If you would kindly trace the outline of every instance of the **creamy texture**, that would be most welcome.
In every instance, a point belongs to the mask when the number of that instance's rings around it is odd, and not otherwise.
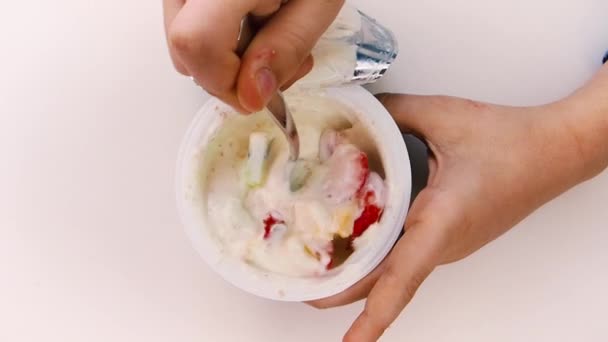
[[[332,100],[319,96],[287,97],[300,135],[301,157],[311,172],[303,186],[295,192],[290,189],[291,171],[295,164],[288,161],[288,150],[284,139],[270,118],[268,113],[262,112],[250,116],[226,115],[207,148],[201,166],[201,191],[206,194],[206,206],[208,226],[226,254],[244,261],[263,270],[291,276],[303,277],[323,275],[340,262],[337,248],[355,249],[366,239],[367,231],[373,231],[377,223],[368,221],[366,229],[357,233],[357,219],[359,228],[376,203],[380,211],[385,197],[382,166],[372,138],[348,110]],[[252,132],[267,134],[272,140],[266,161],[267,167],[261,184],[253,186],[246,180],[249,139]],[[320,146],[331,146],[331,154],[320,158]],[[367,171],[360,166],[363,155],[368,163]],[[371,189],[375,196],[366,198],[365,194]],[[342,248],[331,240],[341,242]],[[331,136],[326,133],[339,132]]]
[[[356,8],[345,4],[336,18],[319,40],[311,52],[314,62],[312,70],[305,76],[297,82],[297,86],[307,88],[327,87],[327,86],[347,84],[353,79],[357,60],[357,48],[354,37],[361,29],[361,17]]]

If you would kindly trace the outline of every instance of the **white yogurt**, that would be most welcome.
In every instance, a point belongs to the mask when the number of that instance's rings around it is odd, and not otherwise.
[[[354,240],[355,250],[341,266],[327,272],[325,255],[313,259],[302,247],[305,234],[312,222],[330,222],[325,204],[320,208],[313,202],[305,202],[318,192],[303,187],[297,196],[288,192],[283,176],[286,157],[286,146],[274,124],[263,113],[248,117],[241,117],[216,99],[212,99],[202,108],[187,134],[180,151],[177,175],[177,194],[178,208],[187,233],[196,249],[210,266],[224,278],[241,289],[260,296],[277,300],[300,301],[322,298],[342,291],[369,273],[387,254],[400,233],[407,211],[411,186],[409,164],[404,142],[394,122],[377,100],[359,86],[306,93],[301,91],[287,92],[287,100],[293,110],[302,141],[302,158],[312,158],[319,155],[318,141],[324,128],[343,129],[354,123],[353,135],[357,146],[368,154],[370,169],[378,172],[386,181],[385,207],[380,221],[367,229],[363,235]],[[243,163],[246,159],[249,134],[253,131],[265,131],[275,136],[272,157],[274,161],[270,167],[266,184],[252,191],[243,179]],[[278,234],[278,249],[271,246],[276,241],[263,239],[264,231],[259,219],[271,208],[285,210],[284,216],[303,211],[287,228],[302,233],[290,236]],[[331,225],[320,224],[321,229],[313,234],[312,238],[329,237],[337,231]],[[312,181],[319,186],[325,183]]]
[[[291,174],[295,164],[288,161],[288,148],[285,140],[267,112],[261,112],[250,116],[232,115],[226,117],[213,135],[203,156],[200,173],[206,175],[199,185],[206,197],[209,227],[227,254],[266,271],[297,277],[321,276],[337,266],[348,251],[338,251],[331,242],[335,239],[350,239],[353,247],[360,234],[354,234],[353,228],[364,224],[365,208],[380,207],[365,201],[366,192],[360,190],[368,179],[375,179],[374,193],[386,193],[384,182],[378,174],[384,174],[374,140],[351,112],[338,103],[326,98],[301,94],[287,97],[300,134],[301,162],[306,162],[311,174],[297,192],[290,188]],[[267,168],[261,184],[251,185],[246,176],[249,136],[253,133],[267,135],[272,141],[265,164]],[[319,151],[321,136],[323,132],[343,132],[340,142],[332,141],[333,154],[324,161],[320,160]],[[375,219],[364,225],[365,232],[375,229]]]

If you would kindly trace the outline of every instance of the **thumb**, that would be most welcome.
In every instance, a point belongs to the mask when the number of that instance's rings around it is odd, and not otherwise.
[[[397,94],[383,93],[376,96],[394,118],[401,131],[412,133],[423,138],[428,138],[437,129],[446,124],[447,119],[446,115],[456,104],[457,99],[444,96],[427,96],[403,94]]]
[[[257,34],[244,54],[237,82],[237,93],[240,104],[249,111],[257,111],[264,107],[274,93],[297,73],[303,76],[302,72],[298,73],[300,67],[309,68],[310,64],[303,65],[317,41],[333,21],[342,7],[344,0],[290,0],[273,16],[267,22]]]
[[[399,315],[403,309],[411,300],[419,287],[435,267],[433,241],[425,237],[422,229],[412,227],[397,244],[389,259],[384,271],[370,292],[363,311],[354,322],[344,338],[344,342],[372,342],[377,341],[387,328]]]
[[[457,225],[457,212],[447,200],[440,199],[438,195],[432,191],[425,189],[414,202],[407,220],[405,234],[398,242],[388,258],[382,274],[369,293],[364,310],[355,321],[345,336],[343,341],[371,342],[376,341],[399,315],[404,308],[411,300],[422,283],[440,262],[443,250],[447,243],[447,233],[453,225]],[[441,211],[443,215],[436,215]]]

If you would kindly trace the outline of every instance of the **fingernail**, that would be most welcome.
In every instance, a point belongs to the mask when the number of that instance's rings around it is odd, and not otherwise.
[[[272,71],[268,68],[263,67],[256,74],[256,81],[259,95],[263,101],[264,105],[269,101],[271,97],[274,93],[276,91],[277,83],[276,79]]]

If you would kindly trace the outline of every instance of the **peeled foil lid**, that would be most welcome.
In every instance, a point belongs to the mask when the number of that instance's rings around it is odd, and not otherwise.
[[[383,76],[397,57],[398,51],[398,46],[393,34],[390,30],[380,24],[375,20],[352,6],[346,5],[312,50],[314,65],[310,73],[297,82],[294,86],[298,88],[317,88],[331,87],[355,84],[361,85],[375,82]]]

